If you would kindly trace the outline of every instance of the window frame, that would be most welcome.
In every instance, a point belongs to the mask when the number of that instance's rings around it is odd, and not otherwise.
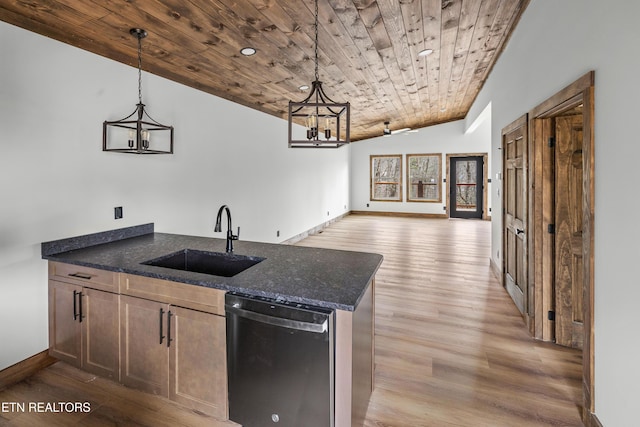
[[[430,203],[442,203],[442,153],[420,153],[418,154],[406,154],[406,198],[407,202]],[[438,167],[438,175],[435,184],[428,184],[431,185],[435,185],[437,189],[437,198],[432,199],[418,198],[411,197],[412,178],[410,164],[411,158],[415,157],[432,157],[437,159]]]
[[[370,201],[393,202],[403,202],[403,191],[402,187],[403,171],[402,172],[403,167],[402,154],[386,154],[382,155],[370,155]],[[374,171],[374,160],[383,158],[395,158],[398,162],[398,182],[375,182]],[[374,197],[375,193],[374,189],[376,184],[395,184],[398,186],[397,191],[397,198],[386,198],[382,199]]]

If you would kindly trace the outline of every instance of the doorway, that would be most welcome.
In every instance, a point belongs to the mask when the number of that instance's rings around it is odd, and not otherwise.
[[[508,246],[512,240],[515,263],[525,260],[513,270],[525,286],[520,288],[523,302],[516,303],[526,319],[535,338],[582,349],[583,371],[583,420],[587,423],[595,409],[593,397],[594,377],[594,331],[593,324],[594,302],[594,133],[594,72],[591,71],[530,111],[527,117],[528,148],[522,152],[525,170],[520,174],[523,184],[513,183],[526,191],[526,215],[511,223],[513,234],[522,236],[519,253],[517,240],[507,229],[508,189],[504,188],[503,215],[503,274],[509,273]],[[510,159],[503,154],[504,186],[509,179],[507,175]],[[509,126],[503,130],[503,145],[510,138],[517,139],[517,135],[509,135]],[[520,162],[515,156],[513,164]],[[506,287],[508,281],[503,277]]]
[[[447,209],[450,218],[466,218],[487,219],[486,202],[486,181],[487,177],[486,164],[486,154],[447,154]]]

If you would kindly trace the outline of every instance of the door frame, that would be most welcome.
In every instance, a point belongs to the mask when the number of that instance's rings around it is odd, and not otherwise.
[[[529,113],[529,139],[530,145],[529,172],[529,197],[531,234],[530,251],[529,287],[533,286],[534,308],[534,336],[539,339],[551,340],[553,323],[545,314],[551,307],[554,282],[554,237],[547,232],[547,225],[555,223],[553,193],[554,175],[553,153],[548,144],[548,138],[552,132],[549,119],[582,104],[583,126],[583,245],[582,250],[584,262],[583,273],[584,319],[583,372],[583,421],[590,426],[595,407],[594,392],[594,208],[594,101],[595,71],[590,71],[568,86],[534,108]]]
[[[446,212],[447,218],[450,218],[451,207],[450,194],[450,159],[460,157],[482,157],[483,161],[483,191],[482,195],[483,199],[482,206],[482,220],[491,220],[487,207],[488,169],[488,153],[448,153],[446,156],[446,197]]]

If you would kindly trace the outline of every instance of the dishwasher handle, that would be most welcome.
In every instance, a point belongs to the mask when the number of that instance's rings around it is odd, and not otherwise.
[[[328,319],[326,319],[320,323],[307,322],[272,316],[240,308],[240,303],[234,303],[231,305],[225,304],[226,312],[228,313],[232,313],[240,317],[259,322],[285,328],[316,333],[325,333],[328,329]]]

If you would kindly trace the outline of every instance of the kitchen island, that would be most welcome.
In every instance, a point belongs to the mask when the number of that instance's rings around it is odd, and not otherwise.
[[[154,232],[153,223],[139,226],[42,243],[42,257],[50,261],[50,351],[52,355],[130,386],[166,396],[223,419],[227,416],[224,327],[224,292],[232,291],[290,302],[312,305],[335,310],[335,427],[361,425],[373,386],[373,339],[374,277],[383,257],[376,254],[241,241],[235,242],[234,255],[262,260],[231,278],[145,264],[149,261],[186,250],[225,253],[225,240]],[[179,334],[173,339],[170,330],[178,331],[178,319],[190,319],[180,331],[195,330],[199,324],[204,335],[209,334],[218,356],[215,391],[205,390],[217,403],[208,407],[198,398],[188,399],[176,389],[181,385],[171,379],[189,378],[188,372],[177,375],[177,366],[170,351],[179,351]],[[160,314],[160,342],[178,349],[162,350],[155,361],[144,361],[136,372],[135,359],[146,358],[149,352],[136,347],[143,339],[128,340],[139,330],[157,329],[157,315],[146,325],[141,312],[157,313],[158,306]],[[79,356],[65,359],[71,350],[56,350],[58,341],[61,349],[68,342],[69,332],[62,324],[68,316],[60,314],[60,305],[73,297],[73,317],[87,318],[77,334]],[[87,310],[102,311],[100,318],[110,318],[106,325],[98,325],[94,334],[107,337],[106,343],[88,339],[91,316],[82,312],[83,301]],[[148,366],[166,364],[169,372],[153,383],[142,381]],[[105,349],[117,346],[108,362],[91,362],[90,344]],[[194,367],[202,359],[211,365],[209,355],[199,355],[197,348],[186,351],[181,358],[189,357]],[[163,313],[168,313],[167,331],[163,331]],[[91,295],[94,301],[109,301],[106,305],[91,304]],[[191,372],[195,382],[203,372]],[[101,372],[103,365],[110,365],[110,369]],[[105,273],[108,279],[100,280]]]

